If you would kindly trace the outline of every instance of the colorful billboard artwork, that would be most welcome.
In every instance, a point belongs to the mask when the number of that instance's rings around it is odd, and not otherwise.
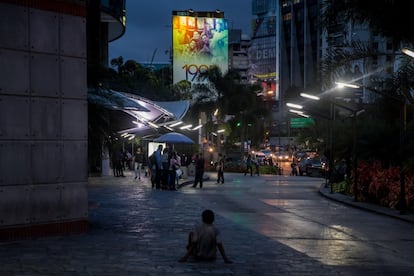
[[[227,72],[228,68],[228,27],[227,20],[223,18],[197,17],[173,15],[173,84],[185,80],[194,83],[200,83],[206,81],[199,78],[201,72],[206,71],[210,66],[217,65],[221,70],[223,74]]]

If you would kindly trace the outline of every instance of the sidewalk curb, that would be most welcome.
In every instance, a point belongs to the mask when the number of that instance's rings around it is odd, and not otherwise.
[[[398,210],[377,205],[370,203],[363,202],[359,202],[355,201],[352,197],[339,193],[331,193],[330,187],[325,187],[325,183],[322,183],[319,189],[319,193],[323,196],[330,199],[350,206],[383,215],[391,217],[402,220],[407,222],[414,223],[414,214],[409,213],[405,214],[400,214]]]

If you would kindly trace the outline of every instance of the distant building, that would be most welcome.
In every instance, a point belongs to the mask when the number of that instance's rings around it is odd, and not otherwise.
[[[271,106],[273,114],[273,120],[270,125],[270,136],[289,135],[289,115],[285,105],[288,98],[297,97],[298,91],[304,91],[318,84],[319,80],[320,65],[329,49],[338,48],[357,42],[364,46],[385,54],[374,57],[357,60],[344,70],[344,79],[356,81],[360,84],[380,89],[384,84],[385,77],[393,72],[393,67],[384,65],[396,64],[397,59],[395,54],[402,46],[393,44],[391,40],[373,31],[366,25],[355,24],[349,21],[339,18],[334,26],[323,26],[320,21],[323,8],[323,0],[297,0],[293,1],[283,0],[276,1],[270,0],[252,0],[252,31],[249,52],[249,78],[275,92]],[[354,90],[353,101],[358,102],[371,102],[377,95],[365,89]]]
[[[352,82],[360,85],[364,87],[372,87],[378,90],[383,88],[386,78],[390,76],[398,67],[398,53],[403,45],[396,44],[389,38],[380,35],[376,32],[370,29],[367,24],[359,24],[348,21],[338,20],[335,24],[326,28],[322,33],[321,46],[320,48],[322,57],[325,56],[330,49],[340,49],[354,43],[358,44],[362,47],[366,47],[371,50],[380,53],[378,55],[355,60],[355,61],[343,68],[344,72],[340,80],[346,82]],[[365,88],[353,89],[349,96],[356,102],[369,103],[379,96]]]
[[[240,74],[242,83],[248,83],[250,80],[248,73],[249,69],[249,62],[248,53],[250,45],[250,39],[248,35],[242,34],[241,30],[234,29],[230,29],[229,36],[229,69],[237,70]]]

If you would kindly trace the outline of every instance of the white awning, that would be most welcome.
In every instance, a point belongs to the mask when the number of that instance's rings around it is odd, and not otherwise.
[[[172,130],[168,125],[170,125],[181,120],[186,114],[190,105],[190,101],[186,100],[182,101],[153,101],[134,94],[117,91],[109,89],[99,88],[97,89],[89,89],[88,94],[88,101],[94,104],[97,104],[109,109],[123,111],[131,116],[131,125],[136,125],[128,129],[121,130],[120,133],[138,134],[142,136],[158,133],[160,128]]]

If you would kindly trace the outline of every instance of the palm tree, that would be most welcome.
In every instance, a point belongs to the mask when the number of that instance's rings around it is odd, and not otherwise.
[[[117,69],[118,74],[121,74],[123,70],[123,62],[124,64],[123,58],[121,55],[120,57],[112,59],[111,62],[110,61],[112,67],[116,67]]]
[[[218,120],[221,123],[221,127],[227,129],[227,134],[230,141],[250,138],[256,144],[262,140],[264,136],[263,121],[270,116],[269,110],[263,108],[263,103],[260,98],[256,96],[256,92],[260,87],[253,85],[242,84],[239,82],[240,78],[240,74],[235,70],[230,70],[223,75],[221,71],[218,67],[214,66],[209,69],[200,77],[208,79],[208,83],[204,83],[195,87],[200,92],[199,99],[203,99],[200,104],[193,104],[203,108],[197,109],[213,115],[214,110],[219,109]],[[224,124],[225,115],[232,115],[233,119]],[[237,126],[237,122],[241,126],[242,132]]]

